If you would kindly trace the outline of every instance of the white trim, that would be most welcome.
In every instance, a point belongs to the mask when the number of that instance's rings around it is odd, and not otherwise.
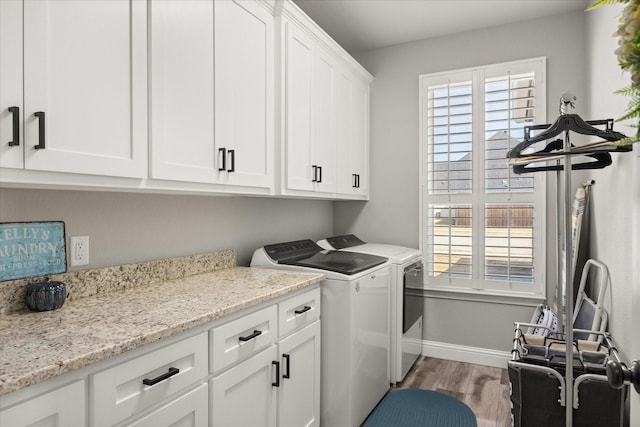
[[[422,340],[422,355],[424,356],[456,361],[506,369],[508,360],[510,359],[510,353],[504,351],[459,345],[441,342]]]

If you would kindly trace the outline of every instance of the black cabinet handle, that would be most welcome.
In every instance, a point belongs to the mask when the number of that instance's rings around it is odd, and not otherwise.
[[[288,354],[283,354],[282,356],[285,361],[285,363],[286,373],[283,373],[282,377],[285,379],[289,379],[290,377],[290,355]]]
[[[178,368],[170,367],[168,371],[168,372],[157,377],[152,379],[143,379],[143,384],[148,386],[152,386],[179,373],[179,369]]]
[[[7,109],[12,115],[12,140],[7,144],[10,146],[20,146],[20,134],[19,129],[20,121],[19,106],[12,106]]]
[[[319,168],[315,165],[312,165],[313,171],[313,177],[312,182],[317,182],[317,168]]]
[[[276,372],[275,377],[276,379],[273,383],[272,381],[272,386],[279,387],[280,385],[280,362],[278,361],[272,361],[272,365],[275,365],[276,369]]]
[[[259,330],[254,330],[253,333],[247,336],[241,336],[237,339],[239,339],[239,341],[245,342],[255,338],[263,333]]]
[[[235,172],[235,150],[233,149],[229,149],[228,152],[230,156],[230,163],[231,165],[229,169],[228,168],[228,172]]]
[[[312,309],[311,308],[310,306],[304,306],[302,309],[298,310],[294,310],[294,313],[297,315],[302,314]]]
[[[225,171],[226,169],[226,149],[224,148],[219,148],[219,156],[222,160],[222,163],[218,170],[219,171]]]
[[[319,166],[318,165],[319,177],[317,181],[319,183],[323,182],[322,181],[322,168],[323,167]]]
[[[352,180],[353,184],[352,187],[354,188],[358,188],[358,175],[356,174],[352,174],[353,182]]]
[[[45,149],[45,113],[43,112],[35,112],[34,114],[38,119],[39,123],[38,144],[33,147],[36,149]]]

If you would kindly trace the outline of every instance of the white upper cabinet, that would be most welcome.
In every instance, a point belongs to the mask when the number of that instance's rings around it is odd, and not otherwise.
[[[345,70],[338,75],[337,90],[337,171],[336,175],[338,197],[368,199],[369,189],[368,185],[369,179],[369,85]]]
[[[212,194],[226,193],[367,200],[369,192],[369,87],[372,77],[290,0],[0,0],[0,186],[39,188],[98,188],[102,190]]]
[[[284,86],[285,97],[283,110],[285,127],[284,143],[286,156],[285,190],[319,191],[331,193],[335,192],[335,80],[336,72],[334,62],[329,54],[325,53],[311,36],[291,22],[286,22],[285,27],[286,36],[284,48],[285,65]]]
[[[150,122],[151,178],[211,183],[218,181],[218,174],[214,141],[214,5],[212,1],[168,1],[150,2]]]
[[[273,185],[274,102],[274,52],[273,13],[264,2],[195,0],[191,1],[156,1],[151,3],[151,178],[193,182],[247,186],[270,189]]]
[[[0,167],[22,168],[24,166],[23,117],[24,113],[22,67],[23,57],[22,34],[22,0],[0,1]]]
[[[287,25],[286,30],[285,76],[286,81],[284,106],[285,116],[285,130],[284,141],[286,157],[285,169],[286,177],[286,188],[304,190],[313,190],[313,180],[312,161],[313,138],[312,127],[312,110],[311,101],[313,88],[312,84],[314,60],[314,45],[312,39],[306,34],[292,25]]]
[[[140,178],[147,176],[147,82],[146,3],[137,1],[122,1],[96,0],[88,2],[49,0],[23,2],[24,48],[24,163],[25,169]],[[6,108],[3,104],[3,121]],[[7,84],[16,84],[13,79]]]
[[[227,156],[225,164],[219,165],[219,169],[225,169],[221,179],[227,184],[272,188],[274,177],[274,129],[275,125],[274,70],[275,61],[274,38],[274,14],[263,1],[215,1],[215,139],[218,152]]]
[[[283,133],[281,144],[281,194],[290,195],[346,199],[368,199],[369,87],[372,77],[331,39],[290,2],[285,2],[280,25],[281,38],[282,84],[280,110]]]

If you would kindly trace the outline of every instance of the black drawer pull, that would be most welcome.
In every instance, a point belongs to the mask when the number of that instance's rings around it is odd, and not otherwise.
[[[19,130],[20,122],[19,106],[12,106],[7,109],[12,115],[12,140],[7,144],[10,146],[20,146],[20,134]]]
[[[258,330],[254,330],[253,333],[247,336],[240,336],[239,339],[238,337],[239,341],[245,342],[257,337],[258,336],[262,334],[262,331]]]
[[[38,126],[39,130],[38,134],[39,136],[38,140],[38,144],[33,147],[36,149],[45,149],[45,113],[43,112],[35,112],[34,115],[38,118],[39,124]]]
[[[221,158],[222,165],[218,168],[218,171],[225,171],[226,169],[226,149],[224,148],[219,148],[219,158]]]
[[[275,377],[276,379],[273,383],[272,381],[272,386],[279,387],[280,385],[280,362],[278,361],[272,361],[272,365],[275,365],[276,369]]]
[[[302,314],[312,309],[311,308],[310,306],[304,306],[304,308],[299,310],[295,310],[294,313],[297,315]]]
[[[282,377],[285,379],[290,379],[290,355],[288,354],[283,354],[282,356],[285,361],[285,363],[286,373],[283,373]]]
[[[143,384],[148,386],[152,386],[179,373],[179,369],[178,368],[170,367],[168,371],[168,372],[157,377],[152,379],[148,379],[146,378],[142,380]]]
[[[229,173],[234,172],[235,172],[235,151],[234,149],[230,149],[229,148],[228,153],[230,156],[230,163],[231,165],[229,169],[228,170]]]

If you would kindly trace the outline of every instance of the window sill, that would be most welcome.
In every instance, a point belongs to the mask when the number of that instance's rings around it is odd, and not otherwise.
[[[455,289],[429,286],[425,286],[421,288],[415,288],[415,292],[420,294],[425,297],[430,298],[455,300],[490,303],[512,305],[528,306],[533,307],[546,301],[545,295],[487,290],[463,289]]]

